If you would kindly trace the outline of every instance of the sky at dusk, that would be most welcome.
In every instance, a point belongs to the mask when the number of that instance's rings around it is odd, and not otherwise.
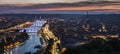
[[[1,15],[3,13],[83,13],[87,11],[91,12],[92,13],[99,13],[97,12],[101,13],[99,12],[104,13],[119,13],[120,11],[120,0],[0,0],[0,11]]]

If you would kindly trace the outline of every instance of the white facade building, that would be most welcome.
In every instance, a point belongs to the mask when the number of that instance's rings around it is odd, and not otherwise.
[[[27,33],[32,32],[38,32],[38,30],[40,30],[42,26],[47,22],[43,20],[35,20],[37,21],[33,22],[31,26],[27,28],[22,28],[21,27],[20,32],[23,32],[25,29]]]

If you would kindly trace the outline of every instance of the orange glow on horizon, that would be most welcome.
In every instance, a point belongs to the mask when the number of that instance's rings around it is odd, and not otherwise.
[[[90,10],[95,11],[114,11],[112,12],[117,11],[119,11],[120,10],[120,6],[118,5],[111,5],[107,6],[88,6],[76,7],[65,7],[57,8],[53,8],[41,9],[36,9],[39,10],[49,11],[60,10],[73,10],[86,11]]]

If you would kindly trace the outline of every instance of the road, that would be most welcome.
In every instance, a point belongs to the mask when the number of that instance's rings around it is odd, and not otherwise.
[[[27,21],[29,22],[27,22],[20,24],[17,25],[3,30],[0,30],[0,32],[10,31],[11,29],[15,29],[22,28],[26,25],[31,25],[33,23],[31,22]]]
[[[29,34],[29,39],[25,41],[22,45],[17,46],[9,50],[7,50],[5,54],[23,54],[27,52],[30,52],[33,53],[36,52],[39,49],[35,48],[36,45],[40,45],[44,47],[46,45],[45,40],[43,38],[42,41],[43,41],[43,43],[40,42],[40,38],[42,38],[42,36],[41,35],[37,34],[37,32],[30,32],[30,33],[28,33]],[[33,24],[31,25],[33,27],[34,24],[39,24],[39,23],[37,23],[38,22],[38,19],[37,22],[36,21],[35,22],[33,22]],[[34,26],[40,27],[36,25]],[[15,27],[12,27],[12,28],[15,28]],[[36,27],[35,28],[37,29]],[[41,26],[40,26],[41,27]],[[29,28],[29,27],[28,27]]]
[[[60,47],[59,43],[60,45],[60,39],[59,41],[58,37],[57,37],[52,33],[53,32],[49,30],[49,24],[46,24],[43,30],[43,32],[47,38],[49,41],[49,39],[53,39],[54,42],[53,43],[51,53],[54,54],[61,54],[61,53],[60,50],[61,52]]]

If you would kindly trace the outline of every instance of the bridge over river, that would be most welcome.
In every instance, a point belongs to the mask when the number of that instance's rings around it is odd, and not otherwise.
[[[37,51],[37,49],[33,48],[37,45],[42,45],[40,46],[45,47],[46,44],[45,41],[41,35],[37,34],[37,33],[46,22],[47,21],[41,20],[35,20],[37,21],[33,22],[31,26],[27,28],[22,28],[21,27],[20,32],[23,32],[23,30],[27,30],[26,31],[29,35],[29,39],[28,39],[20,45],[13,48],[9,50],[8,51],[7,49],[5,54],[23,54],[27,52],[29,52],[33,53]],[[43,43],[41,43],[40,39],[42,39]]]

